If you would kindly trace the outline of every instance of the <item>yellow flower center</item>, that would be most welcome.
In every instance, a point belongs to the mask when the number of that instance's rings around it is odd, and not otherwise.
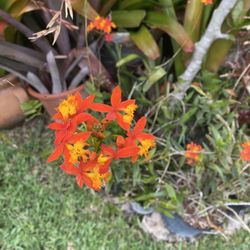
[[[62,116],[63,116],[64,120],[66,120],[70,117],[69,116],[76,114],[77,110],[77,102],[75,96],[72,95],[67,98],[67,99],[63,101],[59,104],[58,109]]]
[[[106,21],[104,20],[103,19],[100,23],[100,28],[103,29],[105,27]]]
[[[101,190],[100,189],[102,186],[102,181],[100,173],[98,172],[98,168],[94,167],[96,168],[93,168],[91,172],[85,174],[91,179],[93,188],[97,190]]]
[[[128,105],[124,110],[123,108],[123,113],[124,111],[125,115],[123,115],[123,121],[126,123],[131,124],[132,121],[134,117],[134,113],[138,106],[135,104],[132,104]]]
[[[150,148],[155,147],[155,142],[152,140],[146,140],[148,139],[140,141],[141,145],[139,145],[139,155],[142,156],[148,157],[148,152]]]
[[[86,162],[88,160],[89,154],[89,150],[84,149],[85,145],[86,146],[88,145],[84,142],[80,140],[81,141],[78,141],[72,145],[70,144],[66,144],[68,151],[69,149],[70,158],[70,162],[73,164],[77,163],[79,160],[79,158],[82,158],[83,162]]]
[[[98,190],[100,190],[103,185],[104,187],[106,182],[107,184],[108,180],[109,175],[110,177],[110,172],[108,172],[104,174],[100,174],[99,172],[99,168],[96,166],[91,170],[92,171],[85,174],[91,179],[92,183],[92,185],[93,189]]]
[[[250,147],[250,141],[248,141],[244,143],[241,145],[245,148],[246,148]]]
[[[98,163],[102,165],[103,165],[108,161],[109,157],[105,156],[102,154],[100,154],[97,160]]]

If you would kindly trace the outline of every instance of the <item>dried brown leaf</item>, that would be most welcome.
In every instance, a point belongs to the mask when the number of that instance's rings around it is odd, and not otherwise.
[[[72,6],[70,0],[65,0],[65,15],[67,19],[69,13],[70,18],[73,19],[73,11]]]
[[[54,45],[60,34],[61,28],[61,26],[59,25],[57,26],[56,27],[56,31],[55,29],[54,37],[52,45]]]
[[[47,25],[46,28],[48,29],[52,27],[52,25],[53,27],[55,23],[60,16],[61,14],[60,10],[59,12],[58,10]]]

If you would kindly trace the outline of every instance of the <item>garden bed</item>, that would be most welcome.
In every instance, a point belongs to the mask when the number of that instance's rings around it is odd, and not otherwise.
[[[208,236],[201,240],[190,244],[184,243],[169,244],[153,241],[151,237],[142,231],[137,216],[127,217],[101,193],[94,193],[86,189],[79,189],[72,179],[62,173],[55,164],[48,166],[45,162],[51,150],[51,132],[45,128],[46,122],[42,119],[37,119],[12,130],[0,131],[0,162],[1,176],[0,180],[1,186],[0,201],[0,248],[5,249],[40,249],[44,248],[51,249],[84,249],[88,250],[101,249],[174,249],[234,249],[245,250],[250,248],[250,237],[247,232],[241,231],[234,235],[228,242],[220,236]]]

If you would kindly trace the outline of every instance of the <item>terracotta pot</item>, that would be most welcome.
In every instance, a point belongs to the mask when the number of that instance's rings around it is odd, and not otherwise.
[[[29,99],[27,94],[25,90],[20,86],[19,87],[18,82],[14,76],[10,74],[4,77],[0,78],[0,129],[10,128],[14,126],[24,120],[25,117],[23,111],[20,106],[21,104]]]
[[[67,98],[68,95],[71,95],[79,91],[84,98],[86,95],[86,93],[84,91],[85,86],[83,84],[78,87],[74,89],[70,90],[57,94],[42,94],[33,90],[30,86],[28,89],[28,91],[29,95],[41,101],[44,107],[48,113],[52,116],[56,113],[56,109],[61,101]]]

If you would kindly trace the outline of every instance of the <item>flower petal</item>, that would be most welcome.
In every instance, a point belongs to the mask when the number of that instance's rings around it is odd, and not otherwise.
[[[78,108],[79,108],[81,103],[83,100],[81,95],[79,91],[74,94],[75,98],[75,99],[77,103]]]
[[[54,161],[59,158],[59,157],[63,152],[64,146],[65,145],[61,144],[60,145],[55,148],[55,149],[49,157],[47,161],[47,162],[51,162]]]
[[[116,115],[116,119],[119,126],[123,129],[127,131],[131,130],[130,129],[130,124],[129,123],[125,123],[123,120],[123,118],[121,114],[117,113]]]
[[[103,174],[108,172],[109,171],[109,167],[112,161],[112,159],[108,160],[105,164],[100,166],[99,171],[100,174]]]
[[[77,175],[76,177],[76,181],[79,187],[82,188],[85,183],[84,179],[82,175]]]
[[[125,158],[137,155],[139,152],[139,147],[135,146],[130,146],[120,149],[118,149],[116,154],[116,158]]]
[[[66,126],[66,124],[58,123],[55,122],[50,124],[49,123],[48,128],[49,128],[53,130],[61,130],[65,128]]]
[[[95,95],[94,94],[89,96],[88,97],[81,101],[81,102],[79,106],[79,112],[82,112],[90,108],[93,103],[94,99],[95,99]]]
[[[79,133],[74,135],[67,141],[70,143],[75,143],[75,142],[80,140],[85,141],[88,139],[91,134],[91,132],[81,132]]]
[[[76,114],[75,119],[74,117],[72,123],[76,123],[76,125],[77,127],[80,123],[88,121],[97,121],[95,122],[99,121],[93,116],[87,113],[81,113],[77,115]]]
[[[94,189],[93,187],[91,178],[90,178],[85,175],[81,175],[81,178],[85,185],[87,185],[89,188]]]
[[[75,176],[80,175],[80,169],[71,164],[64,164],[59,167],[66,173],[70,175],[74,175]]]
[[[54,145],[56,146],[61,143],[66,136],[68,134],[64,131],[57,131],[55,132],[55,136]]]
[[[113,157],[115,153],[115,150],[111,147],[104,144],[101,145],[101,150],[104,155],[107,155]]]
[[[135,100],[131,99],[121,102],[118,106],[118,109],[121,110],[125,109],[126,107],[130,105],[135,104]]]
[[[125,139],[120,135],[118,135],[116,140],[116,144],[118,148],[121,147],[123,147],[125,143]]]
[[[64,120],[62,115],[60,115],[62,114],[58,112],[58,114],[57,112],[54,116],[53,114],[53,119],[56,120]]]
[[[147,133],[142,133],[138,135],[137,138],[139,140],[151,140],[155,141],[156,138],[154,138],[156,137],[151,134]]]
[[[137,122],[134,128],[134,133],[137,134],[141,133],[144,129],[146,125],[147,120],[145,116],[144,116],[140,118]]]
[[[91,109],[95,111],[102,112],[110,112],[112,109],[112,107],[108,105],[99,103],[95,103],[91,105]]]
[[[117,113],[113,111],[112,111],[108,113],[105,118],[106,120],[111,121],[116,120],[117,116]]]
[[[115,87],[112,93],[111,98],[111,104],[113,107],[117,107],[121,102],[121,90],[119,86]]]

